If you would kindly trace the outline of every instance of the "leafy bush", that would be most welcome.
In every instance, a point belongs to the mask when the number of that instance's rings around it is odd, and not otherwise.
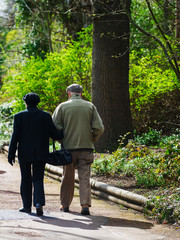
[[[180,135],[178,133],[171,136],[164,136],[160,138],[159,148],[149,148],[144,145],[140,145],[136,142],[132,141],[125,147],[120,146],[112,155],[103,155],[98,159],[96,159],[92,165],[92,172],[98,175],[115,176],[124,175],[128,177],[132,177],[136,179],[136,185],[140,187],[151,188],[151,195],[146,193],[149,200],[146,207],[154,205],[152,212],[145,212],[148,214],[156,221],[160,223],[172,223],[180,220],[180,188],[178,188],[180,184]],[[152,190],[154,188],[158,188],[158,190]]]
[[[7,76],[8,80],[4,79],[5,84],[3,86],[4,95],[10,97],[15,97],[15,112],[19,111],[24,109],[24,104],[22,98],[26,93],[31,92],[35,92],[40,95],[41,101],[39,107],[43,109],[48,111],[53,112],[57,105],[61,102],[67,100],[66,90],[67,86],[73,83],[78,83],[82,85],[84,89],[84,99],[91,99],[91,58],[92,40],[91,35],[92,27],[89,27],[80,33],[78,41],[73,41],[66,42],[60,53],[51,53],[47,55],[45,60],[38,58],[33,57],[24,64],[20,70],[20,73],[16,73],[16,77],[12,74]]]
[[[156,54],[143,56],[139,59],[138,54],[140,53],[132,51],[130,58],[129,89],[130,93],[131,109],[133,121],[133,125],[138,132],[148,132],[149,127],[153,129],[162,130],[165,135],[172,131],[177,124],[179,124],[179,111],[180,99],[179,97],[180,93],[180,84],[177,78],[172,70],[168,68],[164,60],[164,56],[159,53]]]
[[[153,129],[149,129],[151,130],[147,133],[144,133],[140,135],[142,136],[138,135],[135,135],[135,141],[140,144],[146,145],[147,146],[151,146],[158,145],[160,143],[161,135],[161,131],[160,131]]]
[[[169,187],[171,188],[159,189],[154,191],[148,196],[150,199],[147,204],[148,207],[151,204],[155,205],[154,206],[151,213],[146,212],[149,215],[157,222],[162,223],[173,223],[178,221],[179,219],[180,221],[180,188],[179,188]]]
[[[166,144],[164,144],[162,148],[148,148],[143,145],[139,145],[133,141],[129,143],[126,147],[120,147],[111,155],[102,155],[101,158],[95,160],[92,166],[92,170],[95,174],[100,175],[109,175],[113,176],[118,175],[125,175],[131,177],[135,177],[138,186],[143,186],[147,188],[150,188],[158,186],[166,186],[169,184],[178,185],[180,182],[180,139],[177,143],[176,139],[174,142],[171,138],[168,142],[166,138]]]
[[[9,142],[12,131],[13,121],[13,117],[12,113],[13,109],[12,107],[12,103],[8,104],[6,103],[2,105],[0,105],[0,146],[1,146],[6,143]]]
[[[158,55],[152,55],[154,56],[147,55],[146,57],[142,57],[138,59],[135,52],[132,52],[131,56],[130,77],[130,93],[131,101],[137,111],[140,109],[142,105],[154,101],[155,97],[159,95],[168,91],[171,91],[177,88],[180,88],[180,83],[179,85],[178,80],[175,75],[170,69],[166,69],[162,64],[164,63],[164,56]]]
[[[179,142],[180,140],[180,129],[175,129],[174,133],[169,136],[163,135],[165,136],[161,136],[160,146],[163,147],[167,145],[170,145],[168,144],[172,141],[173,142]]]
[[[84,88],[84,94],[83,98],[91,100],[91,72],[92,58],[91,54],[92,50],[92,25],[79,33],[79,41],[69,41],[64,43],[61,47],[60,53],[55,52],[47,55],[45,60],[38,58],[32,58],[8,70],[9,74],[3,80],[3,87],[4,97],[10,99],[15,98],[17,102],[15,108],[16,112],[25,108],[21,97],[28,92],[32,91],[38,93],[41,98],[40,108],[52,112],[58,104],[66,99],[66,86],[74,82],[81,84]],[[133,125],[138,132],[147,132],[149,128],[160,130],[165,134],[171,132],[174,127],[179,124],[179,120],[178,114],[180,102],[179,96],[180,92],[180,86],[174,73],[169,69],[160,52],[156,53],[154,50],[152,54],[145,53],[142,49],[137,52],[133,51],[130,56],[130,67],[129,78],[131,109],[133,120]]]

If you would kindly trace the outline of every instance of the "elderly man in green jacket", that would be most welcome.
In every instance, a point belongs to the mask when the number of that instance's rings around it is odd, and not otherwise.
[[[71,151],[73,160],[73,163],[64,167],[63,171],[63,175],[60,193],[61,206],[60,211],[69,212],[69,207],[72,201],[74,194],[74,185],[75,169],[79,170],[78,171],[79,181],[79,186],[80,204],[82,208],[81,213],[84,215],[90,215],[89,208],[91,205],[91,198],[90,175],[91,165],[93,162],[93,156],[94,144],[104,132],[104,128],[103,123],[99,115],[95,106],[90,102],[86,101],[82,99],[82,92],[83,88],[78,84],[73,84],[66,88],[69,99],[65,102],[60,104],[56,109],[53,114],[53,120],[55,125],[59,130],[63,130],[64,134],[63,144],[65,149]]]

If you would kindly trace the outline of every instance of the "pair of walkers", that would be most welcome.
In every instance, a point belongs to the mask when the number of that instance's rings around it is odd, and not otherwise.
[[[78,84],[71,84],[67,89],[68,97],[68,101],[60,104],[55,110],[52,117],[51,117],[49,113],[39,110],[37,106],[40,101],[40,99],[38,95],[34,93],[28,93],[23,98],[26,104],[26,110],[15,114],[14,119],[13,131],[9,147],[8,161],[12,166],[15,161],[15,154],[18,149],[18,158],[21,174],[21,180],[20,191],[23,203],[23,207],[18,210],[21,212],[25,212],[30,213],[32,206],[32,195],[33,197],[33,205],[36,209],[36,213],[40,216],[43,215],[43,206],[45,205],[44,182],[44,171],[46,162],[49,156],[49,138],[63,142],[65,149],[71,151],[73,160],[72,164],[63,167],[63,174],[60,193],[60,200],[61,204],[60,211],[69,212],[69,207],[72,201],[74,193],[74,185],[75,169],[77,169],[79,178],[79,186],[80,204],[82,208],[81,213],[84,215],[90,215],[89,208],[91,204],[90,171],[93,160],[93,156],[94,144],[102,134],[104,130],[104,126],[95,106],[90,102],[82,100],[82,92],[83,88]]]

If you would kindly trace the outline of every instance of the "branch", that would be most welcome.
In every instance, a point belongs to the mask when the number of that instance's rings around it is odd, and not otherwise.
[[[174,57],[173,56],[174,56],[174,52],[173,51],[170,43],[164,33],[157,21],[155,16],[151,8],[150,4],[148,0],[146,0],[146,2],[148,6],[148,8],[155,23],[160,32],[166,43],[168,48],[169,48],[171,54],[172,54],[173,60],[177,70],[177,73],[178,71],[180,75],[180,73],[179,69],[176,58]]]
[[[171,58],[166,49],[166,48],[162,42],[159,38],[152,34],[151,34],[142,28],[133,20],[129,11],[124,4],[122,0],[122,5],[126,12],[127,16],[133,25],[140,31],[147,36],[154,39],[161,47],[162,48],[165,55],[171,67],[175,73],[177,77],[179,80],[180,82],[180,74],[179,69],[178,71],[171,60]]]
[[[23,0],[24,3],[27,9],[32,13],[33,13],[29,6],[27,4],[25,0]]]
[[[170,122],[164,122],[164,123],[172,125],[179,127],[180,127],[180,124],[178,124]]]

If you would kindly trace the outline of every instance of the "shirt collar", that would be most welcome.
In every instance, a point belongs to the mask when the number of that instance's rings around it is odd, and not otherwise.
[[[81,99],[81,96],[78,94],[72,94],[72,95],[70,99]]]

